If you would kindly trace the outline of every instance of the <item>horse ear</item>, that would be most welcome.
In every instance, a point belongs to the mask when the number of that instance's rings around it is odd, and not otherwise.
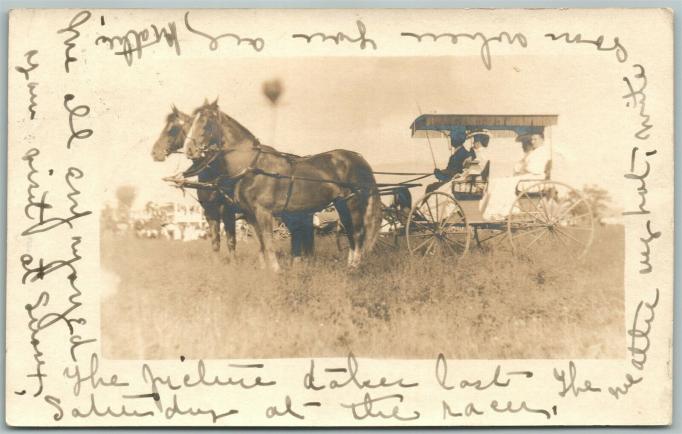
[[[208,106],[209,104],[208,100],[206,97],[203,104],[204,106]]]
[[[173,114],[178,115],[179,113],[179,111],[175,105],[174,103],[172,106],[172,110]]]
[[[211,107],[214,108],[218,108],[218,97],[216,97],[216,99],[211,103]]]

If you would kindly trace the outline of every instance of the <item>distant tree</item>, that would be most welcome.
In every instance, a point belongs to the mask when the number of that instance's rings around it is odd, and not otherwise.
[[[127,223],[129,219],[130,212],[133,203],[136,197],[137,192],[135,187],[130,185],[123,185],[118,187],[116,191],[116,195],[118,202],[118,214],[119,220]]]
[[[116,195],[119,205],[119,207],[123,206],[129,208],[131,207],[136,197],[136,187],[129,185],[121,185],[116,191]]]
[[[582,193],[590,205],[593,215],[596,220],[606,217],[607,212],[609,209],[609,204],[611,201],[608,191],[596,185],[587,185],[582,188]]]
[[[116,223],[115,219],[114,210],[109,204],[106,204],[104,209],[102,209],[100,216],[100,229],[103,231],[116,231]]]

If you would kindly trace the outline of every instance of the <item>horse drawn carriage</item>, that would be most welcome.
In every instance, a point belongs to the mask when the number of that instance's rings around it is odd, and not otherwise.
[[[359,154],[340,150],[304,157],[283,153],[262,144],[249,131],[218,109],[217,103],[206,103],[191,117],[175,110],[168,118],[168,125],[155,147],[152,155],[159,160],[184,147],[189,158],[210,168],[211,162],[219,162],[223,168],[211,181],[201,181],[201,170],[198,182],[191,182],[185,177],[165,178],[176,186],[221,192],[228,204],[234,200],[224,187],[226,181],[233,185],[247,179],[250,186],[257,185],[259,189],[248,191],[251,196],[240,198],[261,210],[252,219],[262,230],[272,228],[278,209],[300,214],[313,225],[311,210],[321,210],[333,204],[340,218],[339,241],[345,238],[350,245],[348,265],[357,266],[362,254],[366,227],[370,245],[377,239],[380,245],[392,248],[405,244],[412,255],[465,255],[473,239],[479,245],[490,239],[509,240],[507,244],[516,253],[544,247],[578,258],[583,257],[590,247],[593,235],[593,217],[589,203],[578,191],[567,185],[551,179],[552,157],[552,141],[538,152],[535,144],[526,150],[521,170],[516,167],[512,176],[493,176],[496,161],[481,159],[483,149],[468,149],[473,137],[484,135],[496,145],[511,137],[514,143],[541,137],[551,139],[550,128],[557,123],[557,115],[421,115],[411,125],[412,137],[426,137],[431,147],[431,136],[447,138],[455,151],[453,158],[465,148],[468,155],[462,166],[426,190],[426,194],[413,205],[410,190],[422,185],[415,182],[433,174],[374,172]],[[373,176],[382,174],[417,176],[399,183],[377,183]],[[263,251],[269,255],[275,271],[278,267],[268,236],[259,237]],[[227,214],[226,225],[234,221],[234,209]],[[496,213],[489,212],[494,202],[498,204]],[[350,172],[342,175],[339,168],[351,168]],[[382,196],[391,198],[388,204],[381,200]],[[251,194],[260,190],[266,194]]]
[[[385,207],[384,223],[391,229],[383,236],[395,246],[400,245],[399,239],[404,237],[408,250],[415,255],[464,255],[473,241],[479,246],[484,242],[495,239],[506,243],[516,254],[543,246],[547,249],[558,250],[571,257],[582,258],[588,250],[593,238],[593,216],[589,202],[574,188],[551,179],[552,156],[551,127],[557,123],[558,115],[420,115],[411,125],[412,137],[427,138],[431,147],[431,138],[443,137],[455,148],[479,133],[494,138],[501,137],[505,140],[491,140],[491,146],[503,142],[520,143],[537,134],[548,140],[545,151],[546,162],[541,173],[519,173],[496,177],[492,176],[495,161],[482,162],[473,157],[466,163],[467,169],[453,177],[450,181],[435,185],[405,213],[399,204]],[[398,184],[388,188],[387,192],[396,193],[399,188],[416,186]],[[498,213],[485,213],[492,206],[491,199],[498,203]],[[493,187],[497,185],[511,185],[511,190],[507,187],[499,189]],[[530,151],[523,156],[530,158]],[[503,208],[499,210],[500,201]]]

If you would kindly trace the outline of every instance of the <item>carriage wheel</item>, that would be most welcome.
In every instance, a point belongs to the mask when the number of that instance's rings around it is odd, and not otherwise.
[[[565,253],[569,258],[580,259],[585,256],[591,245],[594,233],[593,216],[591,208],[587,200],[576,190],[565,184],[552,181],[542,181],[530,185],[519,193],[511,209],[507,220],[508,234],[515,254],[528,254],[535,251],[540,252],[547,252],[556,251]]]
[[[467,253],[470,241],[470,233],[468,224],[463,210],[454,197],[443,192],[431,192],[418,201],[413,207],[408,218],[406,228],[406,236],[408,248],[411,254],[425,256],[458,256]]]

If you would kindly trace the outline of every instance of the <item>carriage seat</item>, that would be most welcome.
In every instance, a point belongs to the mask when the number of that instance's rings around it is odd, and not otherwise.
[[[489,179],[490,167],[490,161],[488,161],[479,173],[473,173],[452,181],[452,193],[456,200],[461,201],[476,201],[481,200],[487,188]],[[472,165],[478,163],[472,162]]]
[[[516,187],[515,194],[518,196],[521,192],[535,183],[544,180],[551,180],[552,160],[548,160],[545,166],[544,175],[543,179],[538,178],[534,179],[523,179],[518,182]],[[529,197],[538,196],[542,195],[542,192],[529,192],[527,193]]]

